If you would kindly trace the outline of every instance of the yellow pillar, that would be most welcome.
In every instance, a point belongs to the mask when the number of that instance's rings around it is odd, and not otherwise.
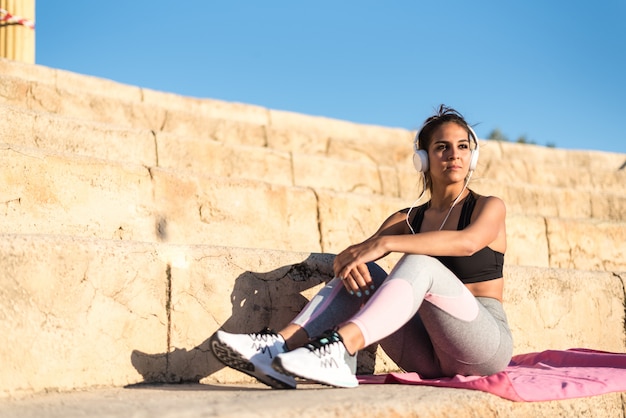
[[[21,24],[4,21],[0,21],[0,57],[32,64],[35,64],[35,30],[30,27]],[[3,9],[13,16],[27,19],[34,22],[35,18],[35,0],[0,0],[0,9]],[[5,17],[1,14],[0,17]]]

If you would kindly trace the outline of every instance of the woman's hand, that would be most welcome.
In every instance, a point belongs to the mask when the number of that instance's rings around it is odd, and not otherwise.
[[[335,258],[333,265],[335,276],[341,279],[344,285],[349,292],[358,296],[369,295],[374,285],[366,263],[376,260],[382,257],[386,254],[381,237],[374,237],[362,243],[351,246],[337,255]]]

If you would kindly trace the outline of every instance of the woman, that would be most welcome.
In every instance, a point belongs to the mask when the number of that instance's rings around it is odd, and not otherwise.
[[[219,330],[211,341],[216,357],[227,365],[244,372],[275,388],[296,388],[296,377],[338,387],[354,387],[358,385],[356,377],[356,352],[378,341],[388,355],[404,370],[415,372],[425,378],[465,375],[490,375],[507,367],[511,357],[513,342],[502,305],[503,285],[503,259],[506,248],[505,205],[499,198],[476,195],[467,187],[478,158],[478,141],[472,129],[457,110],[442,105],[432,117],[428,118],[416,136],[414,162],[416,169],[424,174],[424,190],[430,190],[430,200],[423,205],[399,211],[386,219],[375,234],[363,242],[349,247],[336,256],[333,263],[335,277],[315,296],[292,322],[277,333],[268,330],[251,334],[230,334]],[[404,254],[388,276],[373,262],[392,252]]]

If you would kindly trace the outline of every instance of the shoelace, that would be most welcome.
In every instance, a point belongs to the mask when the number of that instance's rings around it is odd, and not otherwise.
[[[323,332],[317,339],[310,342],[306,345],[306,348],[315,353],[319,353],[321,355],[330,354],[332,345],[343,342],[341,336],[334,330]]]
[[[273,341],[279,338],[279,337],[278,333],[268,327],[266,327],[256,333],[252,333],[248,334],[252,340],[257,341],[261,341],[268,342],[266,341],[271,340]]]

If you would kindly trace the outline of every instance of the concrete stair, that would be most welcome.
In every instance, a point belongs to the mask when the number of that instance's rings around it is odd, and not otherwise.
[[[0,265],[4,272],[0,294],[0,330],[9,340],[0,350],[6,365],[0,373],[0,397],[12,398],[54,390],[68,391],[151,382],[251,383],[245,375],[223,368],[209,352],[206,340],[221,326],[230,331],[250,331],[266,325],[278,328],[288,322],[330,276],[329,255],[369,236],[389,213],[410,205],[419,193],[419,179],[410,165],[412,132],[271,110],[249,105],[177,96],[49,68],[0,60],[0,186]],[[625,311],[626,243],[626,154],[565,150],[481,140],[481,159],[471,187],[479,193],[499,195],[507,204],[506,307],[516,341],[515,353],[581,347],[626,352]],[[396,366],[375,346],[359,354],[361,373],[393,371]],[[622,397],[609,398],[622,410]],[[380,263],[388,269],[395,257]]]

